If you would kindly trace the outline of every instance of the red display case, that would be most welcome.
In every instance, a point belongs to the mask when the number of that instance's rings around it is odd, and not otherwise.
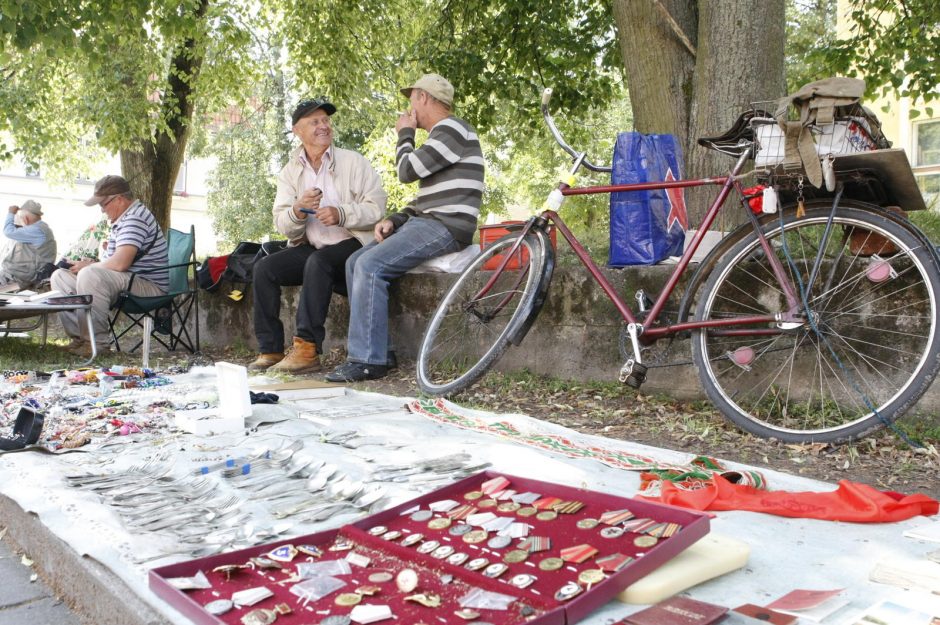
[[[417,625],[421,623],[461,624],[468,623],[562,625],[578,622],[638,579],[644,577],[709,532],[709,516],[684,509],[487,471],[336,529],[153,569],[149,576],[150,589],[198,625],[241,625],[246,614],[255,610],[268,610],[259,623],[273,616],[278,625],[317,625],[331,616],[349,615],[355,607],[349,604],[351,594],[360,594],[362,604],[387,605],[396,618],[378,622]],[[350,552],[369,559],[368,567],[351,564],[352,573],[337,577],[346,584],[337,591],[306,604],[288,590],[298,581],[289,581],[299,562],[345,559]],[[228,576],[216,567],[247,562],[285,545],[318,547],[323,554],[317,558],[301,553],[278,569],[256,567],[237,569]],[[475,609],[477,617],[458,616],[459,599],[476,587],[514,597],[508,610]],[[514,539],[503,547],[497,533],[465,527],[467,515],[491,513],[494,523],[528,523],[528,537]],[[210,602],[230,598],[234,591],[266,586],[274,595],[252,606],[235,608],[216,617],[203,607]],[[178,591],[168,579],[194,576],[201,570],[213,586],[208,589]],[[406,568],[417,574],[418,587],[412,592],[400,592],[394,576]],[[404,598],[416,593],[437,596],[441,605],[431,608]],[[484,557],[488,565],[505,564],[505,571],[490,578],[500,567],[468,569],[469,562]],[[374,573],[390,572],[393,579],[375,583],[367,579]],[[571,590],[576,583],[580,591],[572,597],[557,594],[563,587]],[[292,612],[274,614],[274,607],[286,603]],[[339,543],[349,544],[350,550],[330,550]],[[536,578],[523,588],[522,575]],[[512,497],[526,499],[525,494],[535,502],[515,502]],[[340,594],[346,594],[344,605],[336,604]],[[421,533],[422,540],[405,538]]]

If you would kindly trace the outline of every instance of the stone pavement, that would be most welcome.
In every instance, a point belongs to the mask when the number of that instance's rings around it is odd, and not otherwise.
[[[30,581],[35,572],[33,568],[22,564],[21,555],[12,551],[6,538],[0,541],[0,625],[81,625],[81,619],[69,609],[67,605],[55,596],[50,588],[45,585],[41,579]]]

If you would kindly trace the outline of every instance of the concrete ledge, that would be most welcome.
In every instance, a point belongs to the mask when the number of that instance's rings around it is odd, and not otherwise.
[[[158,614],[156,610],[139,598],[125,583],[97,561],[80,555],[42,524],[35,514],[26,512],[10,498],[0,495],[0,518],[7,529],[6,538],[30,555],[36,568],[53,591],[82,616],[84,621],[98,625],[169,625],[169,621]]]
[[[508,349],[495,367],[502,371],[525,370],[578,381],[616,381],[624,360],[620,354],[619,344],[622,321],[619,313],[603,292],[581,267],[556,269],[547,301],[538,319],[521,345]],[[409,274],[392,284],[390,295],[390,326],[396,349],[402,357],[413,359],[416,355],[428,321],[436,308],[443,293],[456,279],[456,274]],[[703,399],[705,395],[691,361],[690,340],[657,342],[647,362],[652,365],[643,388],[645,393],[666,395],[680,399]],[[200,311],[203,345],[222,346],[240,341],[253,349],[257,347],[253,333],[251,291],[241,302],[235,302],[221,294],[200,294]],[[670,276],[673,266],[664,265],[602,270],[627,303],[633,306],[635,293],[642,288],[651,296],[657,294]],[[345,347],[348,315],[347,298],[334,295],[330,310],[325,348]],[[295,327],[294,316],[298,287],[283,289],[281,315],[288,345]],[[916,407],[919,412],[940,410],[940,386],[936,383]],[[666,310],[675,312],[686,283],[680,282]],[[682,366],[655,368],[657,363],[689,362]]]

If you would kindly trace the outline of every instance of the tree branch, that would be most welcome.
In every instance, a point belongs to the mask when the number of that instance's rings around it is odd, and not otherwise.
[[[696,50],[691,41],[680,26],[662,3],[661,0],[653,0],[653,3],[660,12],[675,34],[684,45],[694,59],[697,55]]]

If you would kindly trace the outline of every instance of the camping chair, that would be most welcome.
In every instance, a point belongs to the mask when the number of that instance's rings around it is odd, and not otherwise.
[[[157,296],[141,296],[131,293],[130,289],[137,274],[133,274],[127,291],[121,292],[113,307],[114,313],[109,321],[114,347],[121,352],[119,340],[136,327],[150,331],[151,337],[171,352],[181,345],[193,354],[199,350],[198,292],[195,282],[189,279],[190,267],[196,268],[194,227],[190,227],[189,234],[170,228],[167,233],[169,272],[168,294]],[[192,314],[195,321],[194,342],[186,325]],[[116,325],[122,314],[131,321],[119,332]],[[138,341],[129,351],[137,350],[144,342],[146,336]],[[149,354],[144,354],[145,361]]]

